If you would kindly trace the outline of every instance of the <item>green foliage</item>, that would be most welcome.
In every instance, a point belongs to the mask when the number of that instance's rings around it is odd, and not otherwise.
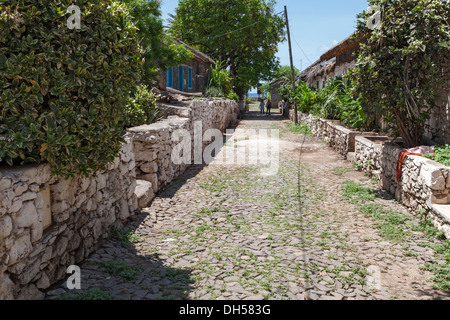
[[[305,124],[297,124],[290,122],[287,126],[288,130],[294,133],[301,134],[309,136],[312,135],[312,132],[310,128]]]
[[[117,156],[121,146],[123,129],[118,123],[125,113],[125,106],[132,88],[139,79],[141,50],[136,35],[136,27],[127,20],[127,11],[117,3],[109,0],[99,1],[77,0],[82,13],[80,30],[67,29],[67,21],[71,14],[65,12],[73,1],[65,0],[56,1],[44,0],[4,0],[0,9],[0,161],[10,165],[37,162],[47,162],[51,164],[53,174],[68,176],[76,174],[88,175],[104,168]]]
[[[224,62],[217,61],[215,66],[211,70],[211,79],[207,89],[215,88],[213,92],[221,95],[216,95],[216,97],[225,96],[229,95],[232,91],[232,79],[229,71],[226,67]]]
[[[157,121],[159,117],[159,110],[154,97],[151,91],[149,91],[147,87],[143,85],[139,85],[141,86],[137,86],[134,96],[130,98],[126,107],[126,113],[121,123],[123,127],[133,127],[153,123]]]
[[[179,43],[172,37],[164,32],[163,20],[161,17],[161,1],[157,0],[120,0],[128,9],[130,13],[129,18],[137,27],[139,40],[143,48],[142,56],[143,66],[143,73],[142,80],[145,85],[152,87],[157,85],[161,70],[167,70],[193,58],[193,54],[183,45]]]
[[[431,154],[427,154],[423,156],[430,159],[431,159],[442,164],[446,166],[450,166],[450,146],[448,145],[443,145],[445,146],[441,146],[435,147],[435,153]]]
[[[362,41],[358,54],[356,66],[348,75],[352,79],[361,98],[363,109],[366,113],[375,113],[383,115],[385,122],[403,138],[406,147],[414,147],[422,144],[424,125],[430,114],[430,109],[434,107],[435,91],[441,80],[441,65],[444,60],[450,58],[450,32],[448,2],[439,0],[420,0],[416,1],[402,0],[370,0],[368,4],[380,6],[381,12],[381,28],[372,30],[366,26],[367,19],[371,19],[371,12],[364,12],[359,15],[356,37]]]
[[[350,180],[344,182],[343,198],[348,200],[352,203],[365,202],[375,200],[376,196],[373,190],[355,182]]]
[[[285,78],[290,79],[292,78],[291,71],[291,67],[289,66],[280,66],[274,71],[274,75],[273,79],[275,80],[276,79]],[[294,76],[298,75],[300,72],[301,71],[294,66]]]
[[[238,101],[240,100],[239,96],[233,91],[229,93],[226,97],[226,98],[231,100]]]
[[[100,289],[90,289],[88,290],[84,290],[80,291],[75,294],[72,294],[66,293],[57,299],[60,300],[70,300],[91,301],[107,301],[112,300],[115,298],[114,297],[111,293],[104,291]]]
[[[363,111],[359,101],[359,97],[354,98],[354,87],[344,84],[343,80],[332,80],[328,81],[324,89],[320,90],[315,90],[302,81],[296,82],[296,92],[294,95],[289,80],[286,79],[285,83],[279,88],[279,92],[283,99],[294,100],[296,104],[301,112],[309,113],[322,118],[336,120],[340,120],[343,124],[356,129],[370,129],[373,122],[373,117],[370,117]]]
[[[278,48],[278,43],[285,40],[284,21],[283,17],[275,13],[275,0],[180,0],[170,30],[175,35],[187,43],[197,44],[200,50],[217,60],[225,61],[231,72],[233,86],[233,90],[241,97],[247,93],[251,87],[257,87],[261,80],[269,80],[273,75],[272,71],[278,67],[279,61],[276,55]]]
[[[136,281],[142,269],[140,266],[129,266],[126,262],[118,260],[111,260],[105,261],[95,262],[103,271],[110,274],[114,276],[120,277],[127,281],[132,283]]]
[[[222,89],[215,87],[208,87],[206,90],[205,95],[208,97],[214,98],[223,97],[225,96]]]

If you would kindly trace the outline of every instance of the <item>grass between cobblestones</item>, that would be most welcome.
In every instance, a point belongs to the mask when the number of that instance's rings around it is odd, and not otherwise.
[[[363,215],[372,219],[375,223],[374,227],[379,230],[381,236],[386,239],[398,243],[402,243],[408,240],[414,240],[414,232],[422,232],[429,241],[425,242],[418,242],[417,245],[428,247],[432,248],[438,257],[432,262],[425,263],[422,269],[434,273],[434,288],[438,290],[443,290],[450,293],[450,240],[445,240],[445,234],[433,226],[431,220],[423,217],[417,218],[397,212],[393,210],[383,208],[383,206],[375,202],[376,198],[376,191],[372,189],[351,181],[345,181],[343,191],[343,197],[352,203],[359,205],[359,210]],[[405,255],[410,256],[416,254],[410,250],[408,244],[404,247]],[[424,212],[417,212],[420,216]]]

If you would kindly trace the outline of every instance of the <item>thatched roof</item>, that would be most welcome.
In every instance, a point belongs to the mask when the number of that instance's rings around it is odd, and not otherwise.
[[[305,81],[310,81],[316,77],[334,72],[336,65],[336,57],[348,51],[353,49],[360,44],[361,40],[352,39],[353,34],[323,54],[322,55],[319,60],[318,60],[300,73],[296,78]]]
[[[328,61],[323,61],[319,60],[317,61],[302,72],[297,78],[301,80],[310,82],[313,79],[318,76],[320,76],[334,72],[336,64],[336,63],[335,59],[332,59]]]
[[[361,41],[356,39],[352,39],[352,38],[354,34],[353,34],[347,38],[326,52],[320,57],[320,60],[325,61],[329,60],[348,51],[353,49],[358,46],[361,42]]]
[[[198,60],[202,62],[207,63],[214,65],[216,64],[214,60],[207,55],[200,51],[190,46],[179,39],[176,41],[183,45],[194,54],[194,57]]]

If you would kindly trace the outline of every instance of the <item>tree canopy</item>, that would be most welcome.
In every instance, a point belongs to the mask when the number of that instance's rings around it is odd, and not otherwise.
[[[140,42],[143,48],[143,65],[142,82],[150,87],[156,84],[161,70],[166,70],[179,64],[187,61],[193,57],[192,53],[186,49],[184,45],[180,44],[168,34],[164,30],[163,21],[161,17],[161,5],[159,0],[120,0],[128,9],[130,13],[129,17],[136,26]]]
[[[276,55],[278,48],[278,43],[285,40],[284,18],[274,12],[275,0],[180,0],[170,30],[172,34],[186,42],[197,47],[217,61],[223,61],[230,71],[233,78],[233,89],[241,98],[252,87],[257,87],[261,80],[270,80],[273,76],[272,72],[279,66],[279,61]]]
[[[379,26],[373,21],[378,16],[372,12],[363,12],[359,17],[356,36],[362,41],[357,58],[356,66],[350,74],[357,92],[361,95],[362,106],[367,113],[374,113],[383,115],[386,122],[403,138],[406,147],[414,147],[422,144],[425,123],[429,117],[430,111],[435,105],[435,95],[442,73],[442,62],[450,57],[449,45],[450,41],[450,35],[448,1],[436,0],[421,0],[417,1],[401,0],[370,0],[369,4],[376,7],[381,19]]]

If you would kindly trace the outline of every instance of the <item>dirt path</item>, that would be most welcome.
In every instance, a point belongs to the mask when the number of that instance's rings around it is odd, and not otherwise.
[[[433,289],[433,274],[423,268],[425,263],[440,259],[429,246],[439,240],[430,240],[418,227],[418,221],[386,194],[371,192],[377,187],[360,172],[353,170],[351,164],[319,140],[289,130],[289,122],[276,113],[270,117],[252,111],[241,124],[221,152],[234,151],[240,156],[262,140],[273,142],[270,137],[250,135],[248,129],[271,129],[280,131],[278,174],[272,175],[256,164],[226,165],[215,162],[208,166],[192,166],[185,174],[158,195],[150,207],[144,210],[138,220],[128,226],[129,232],[119,231],[82,266],[82,291],[68,291],[63,284],[47,292],[47,299],[74,297],[120,299],[216,299],[220,300],[267,299],[320,300],[381,299],[450,299],[447,293]]]

